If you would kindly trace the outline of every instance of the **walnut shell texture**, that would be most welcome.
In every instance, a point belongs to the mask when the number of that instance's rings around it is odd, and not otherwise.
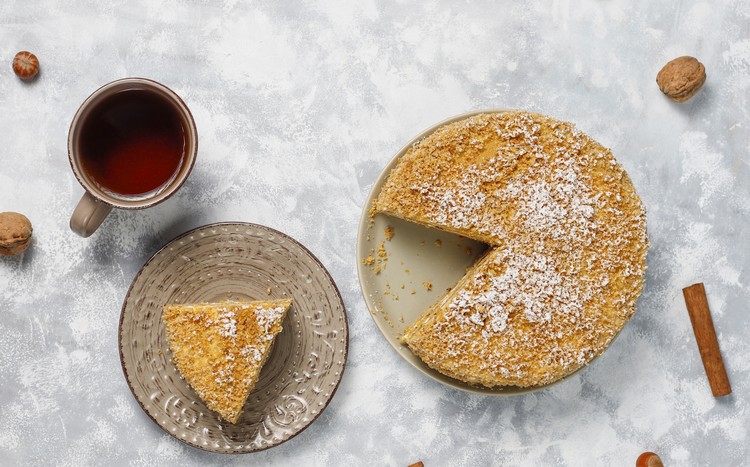
[[[31,241],[32,231],[32,225],[28,218],[21,214],[13,212],[2,212],[0,215],[0,255],[11,256],[17,255],[23,253],[28,247]]]
[[[676,101],[681,102],[686,101],[696,94],[703,85],[706,79],[705,66],[694,57],[686,56],[681,56],[667,63],[659,72],[656,79],[658,85],[662,92],[670,98]]]

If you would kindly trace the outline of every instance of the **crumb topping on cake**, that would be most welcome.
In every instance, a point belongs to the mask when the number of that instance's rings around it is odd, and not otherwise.
[[[393,169],[374,205],[374,211],[450,231],[493,246],[453,289],[404,332],[403,341],[430,366],[450,376],[475,384],[528,386],[549,383],[573,371],[604,350],[614,336],[634,312],[643,283],[647,245],[645,211],[626,173],[609,151],[569,124],[524,111],[498,114],[482,114],[444,126],[413,146]]]
[[[269,353],[275,336],[282,330],[281,324],[292,300],[276,300],[272,301],[242,302],[232,301],[186,305],[168,305],[164,307],[163,320],[165,324],[168,341],[177,368],[210,409],[217,411],[223,418],[233,423],[238,419],[245,401],[257,382],[260,371]]]

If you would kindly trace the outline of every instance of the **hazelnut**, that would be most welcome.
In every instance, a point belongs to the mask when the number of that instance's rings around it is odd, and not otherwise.
[[[660,458],[656,453],[650,452],[645,452],[640,455],[636,461],[636,467],[664,467],[664,465]]]
[[[692,97],[703,85],[706,79],[706,75],[704,65],[695,58],[688,56],[681,56],[667,63],[659,72],[656,79],[658,85],[662,92],[670,98],[676,101],[681,102],[685,101]]]
[[[36,76],[39,70],[39,62],[37,58],[33,53],[26,51],[21,51],[15,55],[12,66],[13,70],[18,77],[24,80],[28,80]]]
[[[13,212],[4,212],[0,214],[0,255],[10,256],[17,255],[25,251],[28,247],[30,243],[32,234],[32,226],[28,218],[21,214]]]

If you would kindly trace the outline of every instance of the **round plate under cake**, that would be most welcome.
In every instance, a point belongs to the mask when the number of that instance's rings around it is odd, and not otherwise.
[[[121,360],[126,379],[136,399],[153,421],[172,436],[194,447],[218,453],[246,453],[270,448],[290,439],[310,425],[321,413],[334,395],[343,374],[348,348],[348,329],[345,309],[339,292],[329,273],[305,247],[286,235],[264,226],[245,223],[222,223],[204,226],[188,232],[170,242],[149,259],[135,278],[125,298],[120,322],[119,341]],[[264,300],[291,298],[295,303],[283,322],[283,330],[277,337],[270,355],[237,423],[226,422],[208,408],[182,377],[172,362],[161,315],[164,304],[215,302],[227,300]]]
[[[633,313],[642,287],[647,245],[644,211],[630,180],[609,151],[567,123],[521,111],[482,111],[458,116],[428,129],[402,149],[380,175],[366,204],[360,225],[358,251],[360,280],[367,303],[379,328],[398,352],[414,366],[442,382],[461,389],[491,394],[513,394],[543,387],[570,375],[602,353]],[[490,246],[482,260],[475,261],[483,243]],[[413,287],[420,283],[431,283],[433,287]],[[466,236],[482,242],[469,244]]]

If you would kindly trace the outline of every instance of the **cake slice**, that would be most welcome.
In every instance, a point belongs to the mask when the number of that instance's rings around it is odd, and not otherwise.
[[[182,375],[210,409],[216,411],[223,419],[236,424],[248,396],[257,383],[260,372],[269,354],[275,338],[282,330],[282,322],[292,303],[291,299],[266,301],[229,301],[214,303],[168,305],[164,307],[163,320],[166,326],[166,333],[173,361]]]

